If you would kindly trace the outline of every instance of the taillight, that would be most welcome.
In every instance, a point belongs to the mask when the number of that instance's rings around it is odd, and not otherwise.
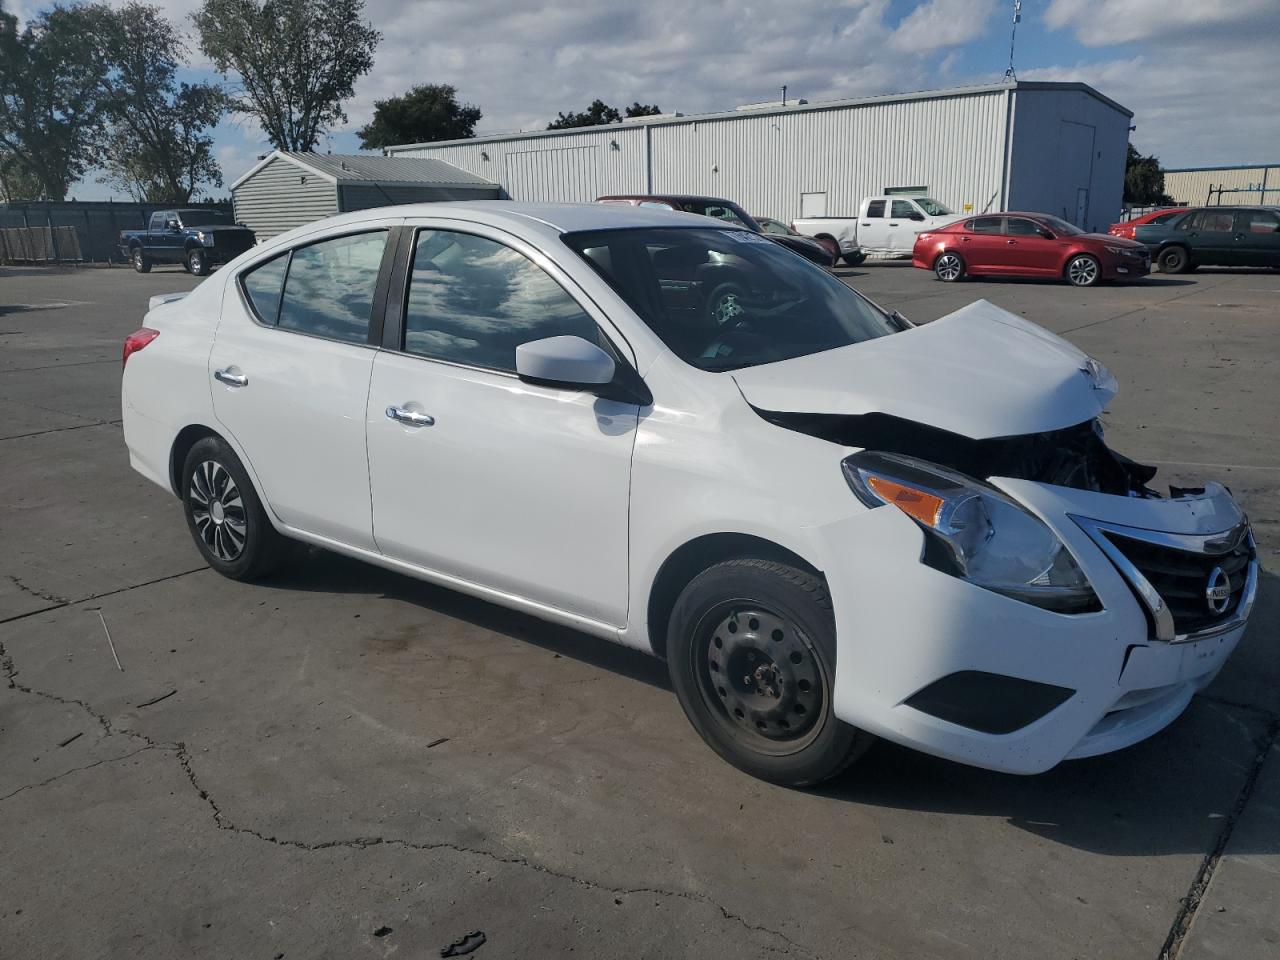
[[[125,338],[123,348],[122,369],[132,354],[142,349],[160,335],[160,331],[146,327],[142,327]]]

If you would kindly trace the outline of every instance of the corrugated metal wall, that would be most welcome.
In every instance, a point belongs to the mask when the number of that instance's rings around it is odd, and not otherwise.
[[[496,186],[489,188],[450,187],[425,184],[420,186],[367,184],[344,184],[340,186],[340,208],[342,212],[361,210],[402,204],[459,200],[498,199],[501,190]]]
[[[1181,204],[1280,204],[1280,164],[1248,167],[1226,167],[1171,171],[1165,173],[1165,192]],[[1216,190],[1220,188],[1243,190],[1246,192],[1223,192],[1220,198]]]
[[[243,223],[253,230],[258,240],[263,240],[305,224],[337,213],[337,190],[334,184],[281,158],[276,158],[264,166],[232,191],[236,221]]]

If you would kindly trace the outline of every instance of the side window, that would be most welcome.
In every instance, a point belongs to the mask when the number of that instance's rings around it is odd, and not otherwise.
[[[596,324],[555,280],[522,254],[498,242],[470,234],[451,231],[423,229],[418,235],[411,275],[405,321],[405,351],[419,356],[508,372],[515,372],[515,349],[520,344],[553,336],[576,335],[598,344],[602,340]]]
[[[1232,232],[1234,217],[1232,211],[1204,211],[1199,216],[1201,221],[1196,228],[1204,232]]]
[[[1237,232],[1257,234],[1273,234],[1280,230],[1280,221],[1275,214],[1264,210],[1253,210],[1251,211],[1241,211],[1237,214],[1238,220]]]
[[[385,230],[333,238],[294,249],[285,282],[278,323],[280,327],[312,335],[358,344],[367,344],[373,297],[387,235]]]
[[[908,201],[902,200],[892,200],[891,215],[894,218],[909,219],[918,212],[913,204]]]
[[[152,232],[158,232],[163,230],[165,226],[165,217],[163,212],[156,212],[151,215],[148,229]]]
[[[1186,232],[1199,229],[1199,225],[1202,215],[1200,212],[1193,212],[1187,214],[1175,224],[1175,229],[1182,232]]]
[[[886,204],[884,200],[874,200],[869,202],[866,214],[867,218],[883,218],[885,214],[885,208]]]
[[[1163,224],[1180,215],[1177,211],[1172,213],[1166,213],[1151,219],[1149,223],[1154,225],[1157,224]]]
[[[1007,218],[1006,233],[1019,236],[1039,236],[1039,225],[1028,219],[1015,217]]]
[[[964,230],[967,232],[978,234],[999,234],[1001,231],[1001,222],[1003,218],[999,217],[981,217],[966,222]]]
[[[641,201],[638,205],[641,207],[656,208],[669,210],[673,210],[675,208],[671,204],[665,201],[653,201],[647,200],[645,201]]]
[[[276,325],[278,318],[282,292],[289,261],[289,253],[283,253],[256,267],[241,276],[241,283],[245,294],[259,320],[267,325]]]

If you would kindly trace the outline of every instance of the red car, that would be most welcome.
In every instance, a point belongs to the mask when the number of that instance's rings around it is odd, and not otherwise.
[[[918,235],[913,252],[913,266],[933,270],[940,281],[955,282],[967,276],[1009,276],[1061,278],[1076,286],[1093,286],[1103,280],[1128,279],[1149,274],[1152,259],[1146,246],[1135,241],[1102,234],[1088,234],[1064,220],[1047,214],[1011,212],[973,217]]]
[[[1171,207],[1157,210],[1127,221],[1113,224],[1109,227],[1108,233],[1113,236],[1136,240],[1135,231],[1137,226],[1151,224],[1163,224],[1191,208],[1183,207]]]

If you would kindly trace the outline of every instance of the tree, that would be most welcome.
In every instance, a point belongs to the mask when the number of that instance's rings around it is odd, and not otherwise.
[[[203,6],[194,16],[202,49],[222,74],[236,74],[241,90],[229,100],[233,110],[254,116],[260,122],[272,146],[284,151],[310,151],[331,125],[347,120],[341,103],[352,96],[355,81],[370,70],[380,34],[364,19],[364,0],[203,0]]]
[[[1169,205],[1173,204],[1173,199],[1164,193],[1164,174],[1160,167],[1159,160],[1154,156],[1144,156],[1130,143],[1128,147],[1123,196],[1124,202],[1140,206]]]
[[[42,186],[39,180],[22,165],[13,154],[6,151],[0,151],[0,200],[7,201],[37,199],[42,193]]]
[[[70,185],[89,169],[93,152],[104,134],[110,65],[106,43],[113,12],[105,4],[91,3],[70,7],[56,6],[36,16],[20,34],[14,17],[0,10],[0,147],[8,156],[10,166],[38,184],[45,199],[63,200]]]
[[[638,102],[634,102],[631,106],[626,108],[623,115],[628,118],[659,115],[663,112],[657,104],[647,105]]]
[[[580,113],[571,112],[567,113],[559,113],[556,119],[548,124],[547,129],[552,130],[592,126],[620,122],[623,117],[617,109],[606,104],[601,99],[595,99],[586,110]]]
[[[202,186],[222,186],[222,175],[213,154],[213,139],[206,131],[215,126],[227,109],[228,98],[220,85],[178,83],[175,76],[186,52],[181,39],[159,9],[135,2],[126,5],[116,13],[110,40],[112,72],[108,110],[112,122],[102,163],[107,173],[101,180],[128,191],[136,200],[160,203],[188,204]]]
[[[479,106],[458,103],[456,87],[446,84],[422,84],[414,87],[402,96],[375,101],[372,121],[357,132],[363,149],[379,149],[390,145],[469,138],[474,137],[474,129],[482,115]]]

